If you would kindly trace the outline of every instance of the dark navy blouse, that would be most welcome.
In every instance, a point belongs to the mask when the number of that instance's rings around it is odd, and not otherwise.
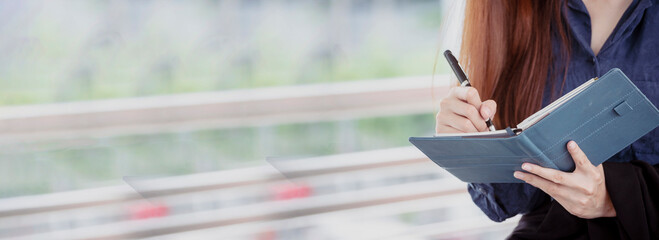
[[[590,48],[591,30],[590,19],[587,9],[581,0],[567,0],[567,18],[571,36],[571,55],[563,92],[566,93],[588,80],[602,75],[612,68],[620,68],[650,100],[655,106],[659,106],[659,0],[634,0],[630,6],[623,15],[612,33],[603,45],[597,57]],[[524,183],[494,184],[483,184],[471,183],[468,188],[473,200],[490,219],[499,222],[521,213],[529,212],[549,197],[542,191],[530,185]],[[632,160],[639,160],[648,162],[653,165],[659,164],[659,127],[641,138],[609,159],[608,162],[628,162]],[[551,81],[556,81],[554,86],[560,86],[563,78],[548,79],[543,100],[543,107],[551,102]],[[555,40],[554,46],[560,43]]]

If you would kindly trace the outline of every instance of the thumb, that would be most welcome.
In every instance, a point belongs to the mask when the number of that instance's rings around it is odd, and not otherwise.
[[[485,119],[491,118],[495,115],[497,106],[496,102],[493,100],[485,100],[481,105],[480,109],[480,113],[484,120]]]
[[[575,163],[575,172],[576,170],[577,169],[582,169],[586,167],[593,166],[585,154],[580,148],[575,141],[569,141],[567,145],[568,152],[570,153]]]

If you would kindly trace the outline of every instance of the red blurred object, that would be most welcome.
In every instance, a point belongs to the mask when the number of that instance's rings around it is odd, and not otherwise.
[[[258,234],[257,233],[256,240],[273,240],[277,238],[276,232],[273,230],[269,230],[262,232]]]
[[[310,196],[312,191],[311,187],[306,184],[295,184],[291,183],[287,184],[278,185],[272,188],[274,200],[285,200],[299,198],[305,198]]]
[[[136,220],[141,219],[145,219],[161,217],[168,215],[168,208],[166,205],[158,203],[139,203],[141,204],[136,204],[129,207],[130,219]]]

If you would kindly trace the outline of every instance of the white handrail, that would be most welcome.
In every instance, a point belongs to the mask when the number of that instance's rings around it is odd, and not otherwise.
[[[282,123],[343,119],[347,118],[433,112],[433,108],[430,76],[426,77],[407,77],[387,79],[254,89],[199,93],[107,100],[7,107],[0,108],[0,142],[12,142],[20,140],[79,137],[84,136],[108,136],[126,134],[162,132],[209,128],[248,126]],[[448,91],[448,76],[442,75],[437,78],[435,93],[440,97]]]
[[[388,149],[368,151],[286,161],[285,163],[275,164],[275,168],[267,166],[194,174],[131,182],[132,186],[124,185],[39,195],[0,199],[0,217],[4,217],[18,215],[100,205],[130,200],[139,199],[144,195],[151,197],[164,196],[168,195],[250,185],[285,179],[284,174],[289,178],[296,178],[314,175],[337,173],[424,162],[430,161],[422,153],[412,147],[401,147]]]
[[[462,193],[466,192],[465,184],[454,179],[444,179],[382,187],[313,197],[279,202],[270,202],[233,208],[208,211],[136,221],[127,221],[97,226],[26,236],[27,239],[54,238],[81,239],[134,238],[149,237],[183,231],[223,226],[246,222],[297,217],[346,209],[419,199]]]

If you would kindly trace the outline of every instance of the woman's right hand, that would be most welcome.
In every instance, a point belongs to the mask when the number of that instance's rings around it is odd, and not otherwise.
[[[440,101],[440,109],[436,117],[436,133],[455,133],[478,132],[489,131],[485,122],[487,118],[492,118],[496,112],[496,103],[492,100],[481,101],[478,91],[472,87],[455,87],[450,90],[449,95]]]

